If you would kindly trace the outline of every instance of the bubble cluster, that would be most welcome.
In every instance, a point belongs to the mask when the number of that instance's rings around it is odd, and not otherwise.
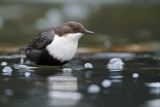
[[[112,58],[109,62],[109,64],[107,64],[107,68],[111,71],[121,71],[123,68],[124,64],[122,60],[118,58]]]
[[[4,67],[2,71],[4,72],[2,73],[12,73],[12,71],[13,71],[11,67],[7,66],[5,67]]]

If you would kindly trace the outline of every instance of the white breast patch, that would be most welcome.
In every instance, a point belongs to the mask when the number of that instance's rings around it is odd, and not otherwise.
[[[55,36],[51,44],[46,47],[46,48],[51,56],[52,56],[63,62],[63,61],[67,61],[71,60],[74,56],[76,52],[79,38],[84,34],[78,33],[76,34],[68,34],[70,35],[59,37],[61,36],[55,35]]]

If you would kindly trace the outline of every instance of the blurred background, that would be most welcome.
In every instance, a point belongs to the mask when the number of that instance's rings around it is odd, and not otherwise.
[[[51,27],[60,25],[65,22],[70,21],[77,21],[83,24],[87,29],[95,32],[97,36],[91,36],[89,35],[81,38],[79,46],[84,47],[108,47],[116,45],[122,45],[135,44],[142,45],[140,44],[147,45],[151,45],[158,46],[160,43],[160,0],[80,0],[21,0],[1,0],[0,3],[0,46],[22,46],[27,45],[30,40],[40,32]]]

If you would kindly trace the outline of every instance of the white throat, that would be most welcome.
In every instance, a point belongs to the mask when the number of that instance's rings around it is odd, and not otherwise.
[[[46,48],[48,51],[50,55],[59,60],[62,62],[64,61],[68,61],[72,59],[74,56],[76,52],[78,44],[78,41],[83,34],[84,33],[75,33],[73,34],[68,34],[64,36],[61,37],[57,35],[55,35],[53,40],[51,44],[46,47]]]

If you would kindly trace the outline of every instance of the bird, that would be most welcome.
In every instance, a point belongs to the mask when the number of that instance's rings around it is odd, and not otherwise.
[[[72,59],[76,53],[77,48],[79,39],[85,34],[95,34],[94,32],[87,30],[84,27],[81,23],[72,21],[69,21],[59,26],[50,28],[40,33],[31,40],[31,42],[29,42],[28,46],[26,46],[20,49],[20,50],[25,52],[26,56],[26,58],[32,62],[34,62],[38,65],[58,66],[61,66],[72,60]]]

